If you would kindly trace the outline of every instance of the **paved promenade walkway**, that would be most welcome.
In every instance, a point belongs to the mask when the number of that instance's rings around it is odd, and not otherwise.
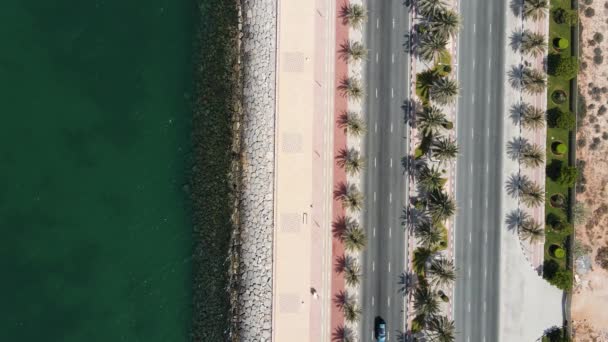
[[[336,16],[333,2],[324,0],[306,1],[278,0],[277,81],[276,150],[275,209],[273,303],[273,341],[329,341],[331,337],[330,323],[332,287],[332,246],[331,233],[333,177],[333,145],[334,123],[333,117],[334,67],[334,21]]]

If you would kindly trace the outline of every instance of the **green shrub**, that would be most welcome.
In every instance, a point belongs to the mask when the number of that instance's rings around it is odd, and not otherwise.
[[[569,80],[575,77],[578,72],[578,61],[576,57],[563,56],[559,54],[551,54],[548,58],[548,73],[557,77],[564,79]],[[560,45],[563,40],[564,39],[560,39]]]
[[[577,168],[573,166],[563,165],[561,166],[559,177],[558,175],[557,182],[560,184],[566,186],[571,187],[575,184],[578,177],[578,172]]]
[[[424,153],[420,147],[418,147],[415,149],[415,153],[414,158],[417,159],[421,158],[424,154]]]
[[[554,257],[558,259],[563,259],[565,256],[565,250],[562,248],[557,248],[554,252]]]
[[[444,129],[450,130],[453,129],[454,126],[452,122],[450,121],[447,122],[442,125]]]
[[[556,147],[555,149],[557,154],[564,154],[566,153],[568,149],[566,145],[562,143],[559,143]]]
[[[561,269],[556,272],[555,273],[552,278],[548,279],[547,279],[549,283],[565,291],[569,291],[572,287],[572,272],[568,270],[564,269]]]
[[[548,280],[553,278],[559,270],[560,268],[559,264],[554,260],[545,260],[543,264],[543,278]]]
[[[550,127],[555,128],[560,128],[568,130],[574,129],[576,124],[576,120],[573,114],[569,112],[562,112],[559,108],[555,107],[548,111],[548,123]]]
[[[578,20],[578,15],[577,11],[568,9],[558,8],[553,13],[554,19],[556,23],[561,24],[568,24],[569,26],[573,26],[577,24]]]

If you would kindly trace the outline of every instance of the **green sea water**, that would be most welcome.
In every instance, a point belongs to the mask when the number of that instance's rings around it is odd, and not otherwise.
[[[186,0],[2,0],[0,11],[0,183],[0,272],[0,341],[36,341],[188,341],[191,318],[192,232],[188,197],[183,190],[189,168],[191,107],[189,97],[192,84],[192,53],[196,15],[194,3]]]

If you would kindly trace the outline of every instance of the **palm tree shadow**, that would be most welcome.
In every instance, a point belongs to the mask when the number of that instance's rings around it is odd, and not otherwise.
[[[344,129],[344,133],[345,132],[347,131],[348,121],[348,117],[349,115],[347,111],[345,110],[343,110],[340,114],[337,119],[337,122],[339,127]]]
[[[339,274],[343,272],[347,267],[353,263],[353,258],[347,255],[343,254],[342,256],[337,257],[336,262],[334,266],[334,271]]]
[[[523,32],[520,30],[515,30],[511,35],[509,39],[509,44],[513,51],[514,52],[516,52],[520,50],[523,39]]]
[[[337,342],[339,342],[351,339],[353,334],[351,329],[350,328],[346,326],[341,325],[337,327],[336,327],[333,333],[332,334],[332,341]]]
[[[402,272],[399,276],[398,286],[399,285],[400,285],[399,292],[401,292],[404,296],[409,294],[415,289],[416,285],[416,277],[414,273],[412,272]]]
[[[336,187],[334,190],[333,195],[335,200],[339,200],[341,199],[348,194],[349,188],[348,184],[345,182],[340,182]]]
[[[348,221],[349,219],[345,216],[341,216],[337,218],[332,222],[332,233],[334,238],[338,239],[342,239],[343,236],[347,229]]]
[[[514,104],[509,110],[509,114],[512,121],[514,125],[518,125],[520,122],[522,117],[529,106],[527,103],[519,102],[521,103]]]
[[[510,4],[510,8],[513,13],[513,15],[517,17],[521,15],[522,15],[523,11],[524,0],[511,0]]]
[[[521,176],[516,174],[512,174],[509,178],[506,183],[506,187],[507,193],[514,198],[518,197],[523,189],[530,186],[531,182],[529,178],[525,175]]]
[[[512,69],[508,71],[509,82],[512,87],[516,89],[521,89],[523,81],[524,73],[524,66],[520,64],[521,65],[515,65],[510,68]]]
[[[405,207],[402,212],[401,219],[401,223],[407,230],[414,231],[419,223],[429,222],[430,218],[428,214],[425,210],[420,210],[413,206]],[[411,198],[411,202],[415,202],[417,198]]]
[[[410,99],[405,101],[404,101],[401,107],[404,117],[404,122],[407,126],[408,123],[411,127],[415,127],[415,116],[416,110],[420,105],[416,100]]]
[[[349,152],[347,148],[348,147],[344,147],[339,150],[338,153],[335,158],[336,160],[337,165],[343,168],[346,164],[347,159],[348,161],[349,156]]]
[[[531,216],[525,212],[520,209],[516,209],[507,214],[505,222],[509,231],[516,232],[521,225],[523,221],[527,220]]]
[[[515,138],[507,143],[507,154],[511,160],[515,161],[518,160],[521,154],[522,150],[530,145],[529,141],[526,139],[522,137],[515,137]]]
[[[343,290],[340,291],[340,292],[335,295],[333,301],[335,305],[339,308],[342,308],[348,304],[351,300],[349,293]]]
[[[420,158],[416,158],[413,156],[409,155],[401,158],[401,163],[404,170],[403,171],[404,175],[407,172],[409,176],[412,180],[420,175],[420,173],[427,165],[427,160]]]

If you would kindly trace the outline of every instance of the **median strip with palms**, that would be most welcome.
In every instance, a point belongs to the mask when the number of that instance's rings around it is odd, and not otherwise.
[[[402,224],[413,232],[416,248],[412,251],[411,266],[413,273],[403,275],[404,291],[412,300],[413,316],[408,317],[410,335],[432,341],[453,341],[455,337],[454,322],[448,317],[451,288],[456,276],[455,266],[448,250],[450,246],[449,228],[457,207],[451,193],[453,163],[458,153],[458,147],[454,138],[453,107],[457,99],[459,88],[453,74],[452,57],[449,51],[454,46],[460,25],[460,18],[452,3],[444,0],[419,0],[416,4],[417,18],[414,25],[414,33],[409,36],[410,52],[419,60],[415,88],[419,102],[414,101],[410,106],[415,113],[415,117],[412,121],[414,154],[404,160],[416,186],[410,188],[410,207],[404,209]]]

